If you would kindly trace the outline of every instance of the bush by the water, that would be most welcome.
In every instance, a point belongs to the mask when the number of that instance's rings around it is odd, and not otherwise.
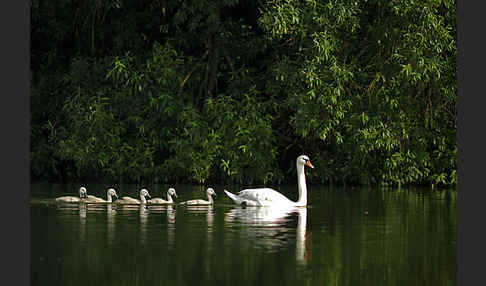
[[[284,183],[295,180],[295,158],[302,153],[308,154],[316,168],[307,173],[309,182],[340,184],[411,184],[456,185],[456,89],[456,2],[451,0],[399,1],[348,1],[344,0],[272,1],[138,1],[118,0],[73,2],[33,0],[31,22],[31,68],[33,74],[31,92],[31,171],[33,180],[73,180],[102,179],[129,182],[208,182],[249,184]]]

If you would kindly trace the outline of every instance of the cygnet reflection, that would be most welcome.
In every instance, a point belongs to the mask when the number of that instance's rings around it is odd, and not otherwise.
[[[149,212],[149,211],[145,204],[140,204],[139,207],[140,227],[140,239],[142,243],[146,243],[147,239],[147,223]]]
[[[214,204],[200,205],[189,205],[184,206],[184,210],[194,219],[199,220],[203,217],[205,217],[206,225],[201,222],[193,231],[199,235],[204,235],[204,232],[206,232],[206,239],[205,243],[203,247],[205,253],[209,256],[212,252],[214,248],[213,238],[213,234],[214,228],[213,229],[214,219]],[[204,271],[209,275],[211,272],[213,261],[209,260],[205,265]]]
[[[175,225],[176,219],[176,209],[175,207],[171,205],[167,205],[166,207],[167,215],[167,237],[169,250],[173,248],[175,244],[175,231],[176,223]]]
[[[212,205],[189,205],[185,206],[185,210],[189,213],[191,213],[195,215],[205,215],[206,217],[206,228],[208,245],[207,249],[210,249],[212,246],[213,234],[214,212],[214,205],[210,204]]]
[[[109,203],[106,207],[107,221],[107,240],[108,244],[112,244],[114,243],[115,235],[115,225],[116,211],[112,205],[110,204]]]
[[[86,240],[86,229],[87,209],[87,205],[84,203],[80,203],[79,206],[79,229],[80,233],[79,238],[80,242],[85,242]]]

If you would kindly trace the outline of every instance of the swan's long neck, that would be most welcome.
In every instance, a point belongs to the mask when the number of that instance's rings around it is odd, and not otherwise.
[[[141,203],[145,203],[144,204],[147,202],[145,196],[141,194],[140,197]]]
[[[296,201],[296,206],[306,206],[307,204],[307,191],[305,175],[304,170],[304,165],[298,165],[297,168],[298,185],[299,197],[297,203]]]
[[[174,202],[173,201],[170,193],[168,191],[167,194],[167,201],[170,203]]]
[[[212,204],[213,203],[213,199],[211,194],[208,192],[207,195],[208,201]]]

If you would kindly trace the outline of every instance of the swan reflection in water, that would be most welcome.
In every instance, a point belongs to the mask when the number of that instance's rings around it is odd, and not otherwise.
[[[307,264],[308,257],[310,252],[306,250],[306,237],[307,215],[307,208],[299,208],[298,213],[298,218],[296,236],[296,259],[298,263],[303,264]]]
[[[301,264],[307,264],[306,240],[307,208],[303,207],[273,208],[275,207],[255,207],[241,208],[237,207],[230,210],[225,214],[225,222],[232,225],[240,224],[253,226],[241,229],[247,237],[246,242],[255,245],[259,247],[263,247],[270,251],[278,251],[280,247],[286,246],[291,241],[295,238],[296,244],[296,261]],[[294,233],[292,225],[292,218],[297,214],[297,226]]]

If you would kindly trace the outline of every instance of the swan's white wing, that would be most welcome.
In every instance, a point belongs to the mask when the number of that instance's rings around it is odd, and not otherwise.
[[[261,206],[276,206],[284,204],[285,205],[294,203],[280,193],[270,188],[258,188],[256,189],[246,189],[241,191],[236,195],[241,199],[254,202]]]
[[[251,206],[259,206],[259,204],[257,201],[249,200],[239,196],[238,194],[236,195],[226,190],[224,190],[224,191],[230,199],[234,201],[234,203],[240,205],[244,202],[248,205]]]

